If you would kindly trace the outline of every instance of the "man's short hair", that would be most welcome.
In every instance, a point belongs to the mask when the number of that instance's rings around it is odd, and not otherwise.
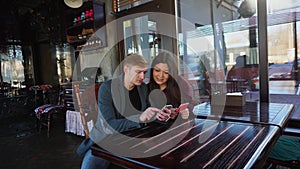
[[[131,54],[125,57],[125,59],[123,61],[123,65],[132,66],[147,67],[148,65],[147,60],[142,56],[138,54],[134,53],[135,54]]]

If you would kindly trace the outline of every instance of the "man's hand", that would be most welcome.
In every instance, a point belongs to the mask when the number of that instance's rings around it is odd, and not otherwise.
[[[147,108],[141,115],[140,114],[139,121],[143,123],[146,122],[150,121],[155,115],[163,111],[160,111],[162,110],[152,107]]]

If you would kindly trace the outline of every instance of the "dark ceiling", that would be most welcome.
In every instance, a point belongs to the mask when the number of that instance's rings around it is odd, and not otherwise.
[[[20,41],[24,43],[32,43],[36,41],[46,40],[49,41],[55,41],[59,42],[63,41],[64,33],[63,25],[64,21],[63,15],[63,11],[68,8],[64,3],[63,0],[5,0],[1,0],[0,3],[0,44],[4,45],[10,42],[15,41]]]

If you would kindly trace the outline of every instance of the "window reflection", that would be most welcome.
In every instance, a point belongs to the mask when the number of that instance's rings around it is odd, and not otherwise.
[[[158,53],[158,48],[160,47],[160,43],[161,37],[157,32],[157,24],[155,21],[151,21],[147,15],[124,21],[123,24],[124,39],[125,39],[124,43],[125,47],[125,55],[127,55],[133,53],[139,53],[143,55],[146,59],[152,60]]]
[[[300,42],[300,22],[298,22],[300,21],[296,22],[296,32],[297,40],[297,44]],[[298,56],[299,56],[300,50],[300,45],[297,45],[297,55]],[[296,61],[297,64],[298,69],[300,66],[300,59],[297,57],[297,63]]]
[[[12,87],[21,87],[21,83],[25,81],[24,71],[24,67],[23,63],[24,63],[22,51],[21,49],[22,49],[20,45],[10,45],[8,46],[7,47],[7,53],[2,53],[1,56],[1,68],[2,78],[3,82],[11,83]]]
[[[268,56],[269,63],[269,76],[270,80],[291,79],[292,79],[293,61],[295,57],[294,40],[293,42],[294,37],[293,28],[293,23],[286,23],[288,24],[283,24],[271,26],[268,27],[268,38],[269,44],[268,42],[269,51],[268,49],[269,57]]]
[[[237,4],[236,1],[229,1],[226,5],[221,0],[220,3],[206,3],[209,1],[194,1],[196,0],[181,5],[180,11],[181,17],[186,19],[195,24],[195,30],[189,29],[185,32],[179,32],[179,49],[180,55],[187,63],[195,76],[201,76],[203,71],[208,71],[204,69],[221,70],[224,63],[225,78],[228,78],[228,73],[237,63],[237,57],[244,57],[244,66],[251,71],[252,76],[245,80],[252,82],[259,80],[259,70],[258,31],[257,27],[258,22],[256,13],[247,17],[243,17],[241,13],[241,9],[237,10],[230,10],[236,7],[240,7],[241,4]],[[268,52],[269,70],[268,75],[270,82],[270,93],[273,94],[274,83],[279,84],[282,80],[291,81],[289,88],[294,88],[296,81],[299,81],[299,77],[298,69],[300,61],[298,54],[300,50],[300,45],[298,45],[300,41],[300,25],[299,21],[300,7],[300,1],[288,0],[284,2],[277,0],[268,0],[267,4],[268,40]],[[213,11],[210,13],[204,10],[198,11],[196,6],[205,6]],[[203,67],[202,56],[206,56],[209,63],[207,67]],[[211,48],[206,47],[210,42]],[[228,10],[232,12],[232,15],[228,14]],[[219,54],[213,51],[219,51]],[[241,75],[233,75],[241,77]]]
[[[57,67],[57,71],[59,78],[59,82],[62,83],[68,82],[72,81],[72,60],[71,56],[70,47],[69,45],[62,45],[64,46],[57,45],[56,47],[56,51]]]

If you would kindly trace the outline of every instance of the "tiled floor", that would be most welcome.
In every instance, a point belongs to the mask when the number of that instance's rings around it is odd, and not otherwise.
[[[64,132],[64,123],[63,119],[53,119],[53,127],[51,130],[50,139],[47,136],[45,127],[41,133],[36,132],[36,118],[28,113],[22,113],[14,112],[14,115],[0,119],[0,153],[1,151],[0,160],[0,168],[3,169],[43,169],[79,169],[82,158],[75,153],[76,149],[83,139],[83,137],[78,136]]]

